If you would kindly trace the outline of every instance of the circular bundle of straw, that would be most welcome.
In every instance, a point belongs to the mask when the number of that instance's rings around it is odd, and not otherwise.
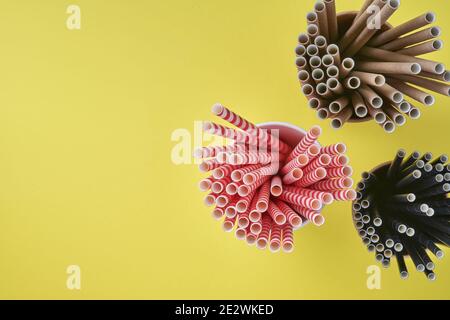
[[[345,154],[346,148],[342,142],[321,148],[317,141],[322,129],[316,126],[306,132],[287,124],[278,124],[282,128],[291,130],[287,133],[270,125],[256,126],[220,104],[215,104],[212,109],[213,114],[239,128],[234,129],[211,122],[205,122],[203,128],[205,132],[225,139],[232,142],[220,145],[204,147],[195,150],[194,156],[203,159],[198,168],[203,172],[210,172],[209,176],[200,182],[200,190],[209,192],[204,201],[207,206],[214,206],[211,216],[222,221],[223,229],[228,232],[233,231],[238,239],[245,240],[250,245],[254,244],[261,249],[268,247],[274,252],[283,249],[286,253],[294,249],[293,231],[309,221],[318,226],[324,224],[324,218],[320,212],[323,206],[337,200],[355,200],[356,192],[351,189],[353,181],[350,177],[352,169],[348,164],[348,158]]]
[[[435,98],[427,90],[447,96],[450,88],[445,82],[449,82],[450,76],[443,64],[417,57],[442,48],[442,41],[435,39],[441,34],[438,27],[421,28],[435,22],[435,14],[428,12],[395,27],[390,26],[387,21],[400,6],[400,0],[366,0],[360,12],[344,12],[336,15],[335,0],[319,0],[312,11],[307,14],[307,32],[300,34],[298,39],[299,43],[296,48],[298,75],[302,88],[302,93],[307,97],[309,106],[316,110],[318,117],[322,119],[331,119],[332,128],[340,128],[347,122],[357,122],[373,120],[389,133],[393,132],[397,126],[403,126],[406,121],[405,115],[413,119],[420,118],[420,110],[414,105],[418,103],[430,106],[434,104]]]
[[[450,202],[447,197],[450,190],[450,165],[446,164],[449,159],[445,154],[433,160],[431,153],[425,153],[422,157],[417,151],[406,157],[405,150],[399,150],[393,161],[381,165],[370,172],[362,173],[363,180],[357,184],[357,199],[353,203],[353,221],[358,232],[368,250],[375,253],[376,260],[388,268],[392,257],[396,257],[401,278],[408,278],[408,272],[405,262],[405,256],[410,257],[417,271],[423,272],[429,280],[435,280],[434,264],[429,256],[428,251],[439,259],[443,258],[443,252],[437,245],[450,246]]]

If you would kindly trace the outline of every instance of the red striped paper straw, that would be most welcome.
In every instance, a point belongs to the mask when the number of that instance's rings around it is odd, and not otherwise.
[[[287,219],[286,215],[281,210],[273,201],[269,202],[268,212],[274,222],[278,225],[283,225],[285,222],[286,224]]]
[[[288,185],[293,183],[299,180],[303,177],[303,172],[302,170],[298,168],[295,168],[293,169],[285,175],[283,176],[282,180],[284,184]]]
[[[283,251],[288,253],[292,252],[294,248],[293,229],[291,225],[287,224],[285,224],[282,228],[282,247]]]
[[[288,157],[286,161],[290,161],[294,158],[305,152],[309,146],[316,142],[321,133],[321,128],[318,126],[313,126],[307,133],[300,141],[299,143],[294,149]]]
[[[283,190],[282,181],[280,177],[278,176],[273,176],[271,180],[270,191],[271,195],[275,196],[275,197],[280,195],[281,194]]]
[[[281,195],[279,197],[280,199],[289,203],[307,208],[311,209],[312,210],[318,210],[321,208],[322,204],[320,200],[314,198],[301,195],[297,194],[287,191],[283,191]]]

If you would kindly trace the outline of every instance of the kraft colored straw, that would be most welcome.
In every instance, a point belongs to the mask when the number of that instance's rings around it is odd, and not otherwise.
[[[262,250],[267,247],[273,252],[283,250],[290,253],[294,248],[293,232],[309,220],[316,226],[322,225],[325,220],[321,213],[324,206],[335,201],[355,200],[356,192],[351,189],[353,181],[350,177],[353,170],[348,164],[349,160],[345,154],[346,146],[341,143],[320,147],[317,141],[321,133],[321,127],[313,126],[300,140],[297,144],[292,146],[283,141],[283,137],[273,130],[260,128],[220,104],[215,104],[212,109],[212,113],[230,124],[235,125],[235,129],[212,122],[205,122],[203,127],[205,132],[225,138],[231,143],[221,146],[209,146],[200,148],[194,151],[194,156],[203,160],[198,169],[208,174],[199,184],[200,190],[208,193],[204,200],[206,206],[212,207],[212,216],[218,220],[222,220],[222,226],[225,231],[234,233],[237,239],[245,240],[250,245],[255,245]]]
[[[407,278],[409,273],[406,261],[408,256],[412,262],[411,267],[422,273],[430,280],[435,280],[436,276],[434,272],[435,264],[432,260],[432,256],[441,259],[444,254],[440,247],[450,246],[450,202],[448,196],[450,189],[450,168],[447,155],[442,155],[433,159],[432,153],[426,153],[422,156],[416,151],[409,155],[403,150],[399,150],[392,161],[382,164],[371,171],[362,173],[362,179],[357,185],[357,199],[353,203],[353,223],[368,250],[375,253],[375,258],[387,268],[395,255],[401,278]]]
[[[421,118],[420,105],[431,106],[435,101],[435,94],[450,96],[449,75],[442,63],[424,58],[423,55],[443,49],[443,42],[437,38],[441,33],[441,29],[430,25],[436,21],[436,14],[428,12],[406,21],[396,26],[392,26],[387,22],[400,8],[400,0],[365,0],[358,12],[336,12],[336,0],[318,0],[315,4],[313,10],[307,14],[307,30],[298,37],[299,44],[296,48],[298,75],[303,94],[307,97],[309,106],[314,109],[320,119],[330,119],[332,127],[336,129],[343,127],[347,123],[373,120],[387,133],[393,132],[409,118],[413,120]]]

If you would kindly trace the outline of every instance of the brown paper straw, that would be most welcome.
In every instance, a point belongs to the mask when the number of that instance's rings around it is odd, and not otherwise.
[[[307,23],[308,25],[311,24],[316,24],[317,26],[318,22],[318,17],[316,12],[312,11],[310,12],[308,12],[306,16]]]
[[[335,78],[331,78],[327,80],[326,84],[329,89],[334,93],[339,95],[343,94],[344,90],[344,88],[340,82]]]
[[[450,95],[450,86],[446,84],[431,80],[415,76],[399,75],[395,75],[394,78],[407,82],[411,84],[419,86],[432,91],[443,95],[448,96]]]
[[[313,44],[309,44],[311,45],[307,46],[306,51],[307,55],[311,57],[316,56],[318,55],[319,51],[317,46]]]
[[[310,65],[313,69],[320,68],[322,63],[322,61],[320,57],[318,56],[313,56],[309,61]]]
[[[339,65],[341,64],[340,51],[338,46],[334,44],[332,44],[327,47],[327,53],[333,57],[335,65]]]
[[[354,69],[355,65],[355,61],[351,58],[345,58],[339,67],[340,74],[340,78],[344,78],[347,77],[350,72]]]
[[[344,83],[345,87],[349,89],[354,90],[360,87],[361,83],[361,81],[358,77],[354,76],[352,76],[347,78],[346,78]]]
[[[358,91],[364,99],[368,104],[369,105],[375,108],[381,108],[383,101],[381,97],[374,91],[369,87],[366,85],[362,84],[358,90]]]
[[[316,13],[318,18],[319,33],[327,39],[327,42],[330,38],[329,39],[328,23],[327,12],[325,4],[322,0],[318,0],[320,1],[317,1],[314,7]]]
[[[386,104],[383,106],[383,110],[388,116],[396,125],[401,126],[405,124],[406,120],[406,119],[395,107],[391,105]]]
[[[352,57],[379,31],[376,28],[370,29],[366,26],[362,31],[356,38],[348,47],[345,51],[344,56]],[[381,25],[384,25],[387,21],[393,14],[398,8],[400,4],[399,0],[388,0],[385,5],[378,14],[371,19],[371,20],[366,23],[370,25],[372,21],[379,21]]]
[[[409,112],[408,111],[408,115],[411,119],[415,120],[420,118],[421,114],[420,110],[417,108],[413,106],[412,106]]]
[[[315,109],[323,108],[328,106],[328,104],[327,100],[321,99],[316,97],[312,97],[308,102],[309,107]]]
[[[297,56],[304,56],[306,53],[306,47],[303,45],[300,44],[296,47],[295,52]]]
[[[328,77],[331,78],[338,78],[339,76],[339,68],[333,65],[333,66],[328,67],[326,72]]]
[[[394,122],[391,121],[391,120],[387,120],[382,124],[382,128],[383,128],[385,132],[390,133],[394,132],[396,128]]]
[[[312,75],[313,80],[317,83],[319,83],[323,81],[325,77],[325,75],[322,69],[316,69],[314,70],[313,70],[311,75]]]
[[[356,14],[355,20],[358,19],[361,15],[361,14],[365,12],[373,2],[375,0],[365,0],[365,2],[364,2],[362,7],[361,8],[359,12],[358,10],[357,16]]]
[[[310,44],[310,39],[308,34],[306,33],[302,33],[298,36],[298,40],[299,44],[300,44],[306,47],[307,46]]]
[[[429,24],[433,23],[435,20],[435,13],[429,12],[408,21],[400,25],[383,32],[375,37],[369,42],[370,46],[379,46],[384,44],[406,34],[422,27]]]
[[[404,94],[419,102],[428,106],[429,106],[433,105],[435,101],[434,97],[421,90],[411,86],[407,84],[402,81],[392,78],[386,78],[387,82],[392,86]]]
[[[302,91],[305,96],[308,97],[312,96],[314,93],[314,88],[313,86],[309,84],[305,84],[302,88]]]
[[[423,43],[410,47],[397,51],[397,53],[413,56],[421,55],[433,52],[439,50],[443,47],[443,42],[440,40],[434,40]]]
[[[385,83],[384,85],[380,86],[373,87],[375,91],[376,91],[387,98],[392,102],[395,103],[399,103],[403,101],[404,99],[403,94],[388,84]]]
[[[325,0],[326,9],[328,21],[329,38],[330,42],[335,43],[338,39],[339,30],[338,29],[337,16],[336,11],[335,0]]]
[[[304,70],[300,70],[298,73],[298,79],[303,83],[307,83],[309,82],[311,77],[310,78],[310,73],[308,71]]]
[[[329,109],[331,113],[336,114],[337,114],[346,107],[350,103],[350,99],[348,97],[344,96],[341,97],[333,101],[329,104]]]
[[[415,44],[425,41],[433,39],[439,36],[441,32],[439,27],[432,27],[427,29],[399,38],[385,44],[385,45],[378,47],[381,49],[393,51],[396,51]]]
[[[348,47],[356,38],[365,27],[366,27],[368,19],[374,14],[365,10],[360,14],[360,16],[356,18],[351,26],[342,37],[339,42],[339,46],[344,52]],[[375,0],[372,5],[377,6],[381,9],[384,7],[385,3],[381,0]]]
[[[359,78],[363,83],[373,86],[380,86],[384,84],[385,82],[385,78],[383,75],[374,73],[362,72],[358,71],[354,71],[352,72],[351,72],[350,76],[355,76]]]
[[[440,81],[449,82],[450,80],[450,72],[448,71],[446,71],[441,74],[437,74],[431,73],[424,71],[423,71],[418,74],[418,76],[419,76],[427,78],[431,78]]]
[[[321,108],[317,110],[317,114],[318,118],[323,120],[328,118],[330,117],[330,113],[328,109],[326,108]]]
[[[308,70],[308,64],[307,60],[303,57],[297,57],[296,61],[296,65],[299,70]]]
[[[403,101],[397,104],[395,103],[392,105],[394,106],[402,112],[404,113],[408,113],[410,111],[411,107],[410,103],[408,101],[404,100]]]
[[[322,55],[326,54],[327,42],[326,38],[323,36],[317,36],[314,41],[315,45],[317,46],[320,53]]]
[[[367,106],[365,104],[363,99],[359,93],[355,91],[352,96],[352,104],[355,114],[360,118],[362,118],[366,116],[368,112]]]
[[[387,119],[387,117],[386,113],[383,112],[382,109],[377,109],[375,112],[374,117],[374,121],[379,124],[383,124]]]
[[[345,107],[344,109],[337,114],[333,116],[333,118],[331,122],[331,126],[336,129],[338,129],[342,127],[350,118],[352,116],[353,112],[352,108],[348,107]]]
[[[314,41],[315,37],[319,35],[319,30],[318,26],[314,24],[309,24],[307,28],[307,33],[309,37],[311,44]]]
[[[334,64],[334,60],[332,56],[328,54],[327,54],[322,57],[322,65],[326,68],[327,68],[333,65]]]
[[[330,98],[334,95],[332,93],[329,89],[328,86],[324,83],[319,83],[316,87],[316,92],[325,99]]]
[[[417,63],[409,63],[379,62],[360,62],[356,65],[355,69],[359,71],[370,72],[374,73],[377,72],[381,72],[385,74],[409,74],[413,75],[418,74],[421,70],[421,66]]]
[[[360,50],[360,54],[366,57],[377,60],[391,62],[405,62],[416,63],[420,64],[422,70],[425,71],[435,73],[442,73],[445,71],[445,67],[443,64],[429,60],[413,57],[406,55],[377,48],[365,47]]]

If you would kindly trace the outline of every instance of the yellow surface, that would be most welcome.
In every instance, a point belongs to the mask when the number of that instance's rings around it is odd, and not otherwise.
[[[193,130],[193,121],[211,119],[210,106],[219,101],[255,122],[286,121],[305,128],[319,123],[325,129],[320,143],[346,142],[357,179],[362,171],[392,158],[398,148],[449,153],[448,130],[448,100],[438,95],[435,107],[422,108],[422,119],[409,122],[392,135],[387,135],[374,123],[346,126],[340,131],[331,130],[328,122],[320,122],[306,106],[306,99],[300,95],[293,54],[298,33],[305,29],[305,14],[313,7],[313,1],[296,0],[282,1],[252,0],[208,1],[204,0],[144,1],[78,0],[82,15],[82,29],[70,32],[66,27],[66,7],[73,2],[48,0],[38,1],[0,1],[1,50],[0,71],[0,298],[58,298],[69,299],[92,298],[264,298],[287,299],[340,298],[450,298],[450,257],[437,263],[437,281],[433,283],[415,271],[406,282],[399,279],[396,265],[382,272],[382,290],[366,289],[366,267],[374,263],[374,257],[364,249],[352,225],[349,203],[334,203],[324,211],[327,221],[323,227],[308,226],[295,233],[296,249],[293,254],[272,254],[246,245],[224,232],[202,203],[203,195],[196,187],[201,175],[194,165],[174,166],[170,159],[172,131],[178,128]],[[450,43],[450,3],[438,0],[402,0],[401,9],[390,21],[395,24],[431,9],[437,12],[445,43]],[[79,264],[82,272],[81,291],[66,289],[66,267]],[[362,1],[340,0],[338,11],[360,8]],[[449,64],[449,47],[428,57]]]

